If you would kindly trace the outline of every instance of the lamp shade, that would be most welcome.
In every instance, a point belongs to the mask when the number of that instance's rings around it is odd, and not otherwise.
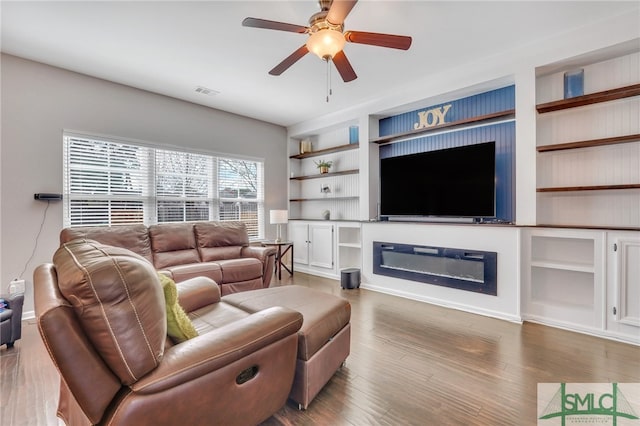
[[[288,210],[270,210],[270,223],[273,224],[284,224],[288,222]]]
[[[316,55],[323,60],[326,56],[333,58],[335,54],[342,50],[345,44],[345,40],[344,36],[341,32],[331,29],[323,29],[310,35],[306,44],[308,50]]]

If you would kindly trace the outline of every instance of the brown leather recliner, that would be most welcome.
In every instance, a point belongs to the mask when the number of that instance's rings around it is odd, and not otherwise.
[[[203,277],[178,284],[179,302],[191,318],[199,336],[175,345],[168,339],[164,296],[155,270],[148,261],[128,250],[79,239],[62,245],[57,251],[51,264],[39,265],[34,274],[35,306],[39,331],[61,378],[58,414],[68,425],[107,424],[111,425],[206,424],[256,424],[268,418],[285,404],[293,381],[296,361],[297,333],[302,323],[302,314],[285,308],[275,307],[251,314],[220,301],[219,287],[211,280]]]

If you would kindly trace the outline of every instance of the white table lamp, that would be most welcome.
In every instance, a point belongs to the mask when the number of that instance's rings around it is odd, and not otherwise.
[[[270,224],[277,224],[277,236],[274,243],[282,243],[281,232],[281,227],[280,229],[281,224],[285,224],[288,223],[288,210],[270,210]]]

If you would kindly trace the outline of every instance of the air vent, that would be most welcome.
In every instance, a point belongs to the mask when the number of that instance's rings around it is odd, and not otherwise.
[[[214,96],[220,93],[220,92],[215,90],[200,86],[198,86],[195,88],[195,92],[203,95],[210,96]]]

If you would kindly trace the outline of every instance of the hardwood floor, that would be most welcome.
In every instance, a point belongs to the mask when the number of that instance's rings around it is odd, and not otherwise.
[[[346,362],[305,411],[298,411],[291,402],[263,424],[268,425],[536,425],[538,382],[640,382],[640,347],[528,323],[521,325],[364,290],[341,290],[339,282],[296,272],[294,278],[284,278],[278,285],[297,284],[312,287],[347,298],[352,305],[352,322],[351,353]],[[34,320],[23,323],[23,338],[17,342],[14,349],[0,349],[0,421],[1,425],[56,425],[58,377],[41,341]]]

